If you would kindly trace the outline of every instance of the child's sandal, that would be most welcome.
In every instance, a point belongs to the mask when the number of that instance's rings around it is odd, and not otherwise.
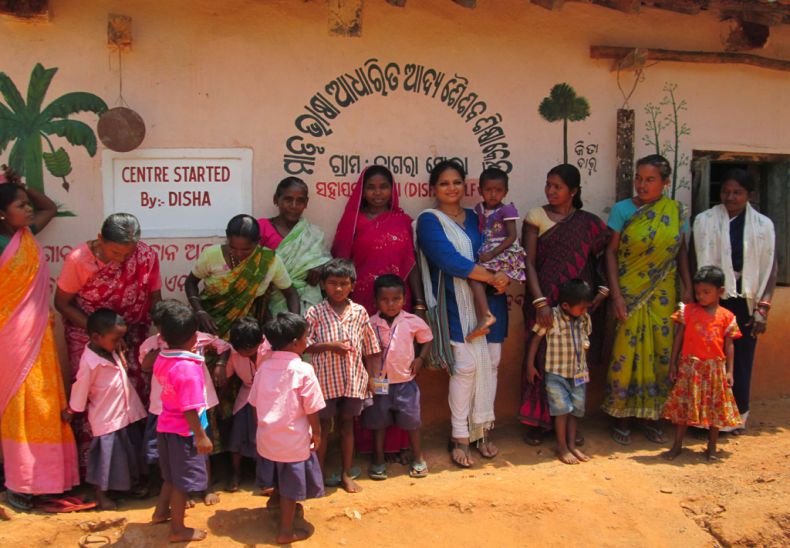
[[[428,474],[428,469],[427,464],[424,459],[420,461],[413,461],[410,466],[409,475],[412,478],[425,478]]]
[[[371,464],[368,470],[368,474],[369,478],[375,480],[380,481],[388,479],[388,477],[385,463],[380,464]]]

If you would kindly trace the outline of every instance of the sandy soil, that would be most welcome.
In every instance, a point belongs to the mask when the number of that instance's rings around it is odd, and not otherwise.
[[[553,458],[553,442],[538,448],[523,445],[517,423],[502,425],[496,431],[501,454],[495,461],[479,462],[469,471],[449,466],[442,433],[426,436],[431,474],[427,479],[410,480],[403,465],[390,465],[390,479],[381,483],[362,479],[363,493],[352,495],[332,489],[324,499],[307,501],[306,518],[315,528],[315,534],[304,546],[365,546],[430,545],[516,546],[529,545],[666,546],[790,546],[790,397],[758,403],[752,411],[752,427],[747,435],[721,439],[722,462],[708,465],[701,456],[705,441],[689,437],[687,450],[672,464],[656,457],[662,449],[635,433],[633,444],[626,449],[611,442],[603,416],[583,421],[591,462],[577,466],[563,465]],[[61,515],[21,514],[7,509],[10,521],[0,521],[0,546],[75,546],[90,528],[108,537],[114,546],[142,547],[166,545],[167,525],[148,525],[152,501],[128,501],[116,512],[87,512]],[[243,493],[222,494],[221,504],[209,508],[201,504],[188,512],[188,525],[209,528],[210,536],[201,546],[262,545],[274,542],[275,517],[262,508],[266,499],[251,494],[251,482]]]

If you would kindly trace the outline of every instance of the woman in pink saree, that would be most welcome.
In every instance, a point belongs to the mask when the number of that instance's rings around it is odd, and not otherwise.
[[[67,405],[61,370],[53,335],[53,316],[50,310],[49,270],[44,254],[32,233],[44,228],[56,214],[56,204],[41,193],[26,187],[8,172],[0,175],[0,292],[3,296],[0,306],[0,416],[0,435],[8,503],[20,510],[29,510],[33,505],[35,495],[64,493],[79,484],[76,449],[71,428],[61,421],[61,412]]]
[[[150,374],[145,376],[139,366],[138,351],[143,341],[147,338],[150,326],[150,309],[161,297],[161,281],[158,257],[152,248],[139,240],[141,231],[139,222],[133,215],[126,213],[115,213],[106,218],[97,239],[79,244],[66,258],[57,284],[55,307],[62,314],[73,380],[76,375],[82,353],[89,339],[86,331],[87,317],[99,308],[109,308],[120,314],[128,327],[125,339],[129,379],[146,407],[150,388]],[[87,449],[91,437],[86,420],[82,422],[82,426],[76,425],[81,470],[85,469]]]
[[[367,168],[360,176],[338,225],[332,248],[332,257],[353,260],[356,270],[357,278],[351,299],[365,307],[370,315],[377,312],[373,287],[376,277],[385,274],[396,274],[406,282],[406,290],[404,310],[423,316],[426,310],[421,279],[415,261],[412,220],[399,206],[399,198],[392,173],[384,166],[374,165]],[[392,426],[385,436],[385,453],[397,453],[409,448],[407,432]],[[355,434],[359,453],[372,452],[372,432],[359,429]]]

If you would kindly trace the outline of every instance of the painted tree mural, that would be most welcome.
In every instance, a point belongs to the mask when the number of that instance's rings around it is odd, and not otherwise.
[[[539,113],[547,122],[563,121],[563,162],[568,164],[568,122],[585,120],[590,114],[590,105],[586,98],[577,96],[576,92],[568,83],[561,83],[555,85],[551,90],[549,95],[542,100],[539,106]]]
[[[673,164],[672,181],[670,189],[670,197],[674,199],[678,189],[690,187],[687,176],[680,177],[679,170],[689,165],[689,157],[688,153],[680,151],[680,142],[682,137],[691,134],[691,130],[688,125],[680,120],[681,113],[687,110],[687,102],[676,95],[677,84],[666,82],[662,90],[665,94],[658,105],[649,102],[644,109],[648,117],[645,126],[646,132],[642,140],[647,146],[654,147],[655,153],[665,156]],[[671,136],[662,142],[661,138],[663,130],[671,130]],[[667,108],[668,112],[664,114],[664,108]]]
[[[92,158],[96,154],[97,142],[93,129],[82,121],[68,119],[70,115],[86,111],[102,114],[108,107],[100,97],[86,92],[73,92],[62,95],[42,109],[43,102],[50,84],[58,69],[54,68],[46,69],[39,63],[33,68],[28,86],[26,101],[22,96],[15,84],[5,73],[0,72],[0,93],[6,104],[0,103],[0,155],[13,142],[8,158],[8,165],[23,178],[31,188],[44,192],[44,166],[51,175],[62,179],[62,185],[68,192],[69,184],[65,177],[72,172],[71,160],[67,151],[61,146],[56,149],[51,138],[55,136],[65,138],[70,145],[83,147]],[[47,144],[48,152],[43,151],[43,141]]]

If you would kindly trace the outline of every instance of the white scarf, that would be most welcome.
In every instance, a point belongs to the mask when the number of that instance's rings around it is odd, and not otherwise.
[[[712,265],[719,266],[725,272],[725,298],[742,297],[747,300],[750,313],[754,311],[755,305],[764,293],[775,261],[775,234],[772,221],[756,211],[747,203],[745,213],[743,268],[741,275],[741,293],[737,291],[735,272],[732,263],[730,236],[730,218],[724,205],[720,204],[701,213],[696,217],[693,230],[697,264],[701,266]]]
[[[484,437],[486,431],[493,428],[494,414],[494,388],[490,374],[479,374],[482,372],[491,372],[491,362],[485,337],[477,337],[471,341],[464,343],[474,357],[476,365],[475,376],[475,388],[473,397],[471,414],[469,418],[470,441],[475,441]],[[471,240],[462,228],[441,211],[434,209],[426,209],[419,215],[432,214],[438,219],[448,240],[458,253],[470,261],[474,261],[474,253]],[[453,277],[453,286],[460,317],[462,332],[465,337],[477,324],[473,296],[466,279]],[[418,250],[421,272],[425,290],[426,303],[430,308],[436,305],[427,259],[422,251]],[[440,271],[440,276],[445,274]]]

